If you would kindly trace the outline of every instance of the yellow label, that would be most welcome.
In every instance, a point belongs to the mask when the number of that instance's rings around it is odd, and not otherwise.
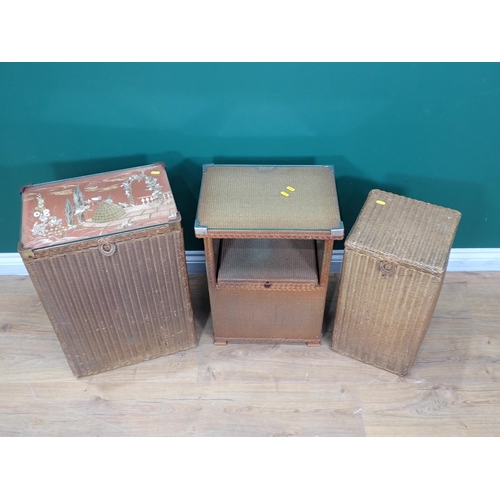
[[[284,191],[283,190],[280,194],[286,197],[289,197],[290,195]]]
[[[159,175],[160,173],[160,171],[156,171],[157,170],[149,172],[153,175]]]
[[[384,205],[387,203],[384,201],[380,200],[376,200],[376,203],[380,205]]]
[[[294,190],[296,189],[290,186],[287,186],[286,189],[292,192],[296,191]]]

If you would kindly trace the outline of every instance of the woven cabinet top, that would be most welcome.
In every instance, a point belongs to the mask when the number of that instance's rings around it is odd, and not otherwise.
[[[335,180],[333,170],[325,166],[210,165],[205,167],[197,212],[197,225],[209,230],[234,232],[237,238],[237,231],[315,231],[328,233],[341,225]]]

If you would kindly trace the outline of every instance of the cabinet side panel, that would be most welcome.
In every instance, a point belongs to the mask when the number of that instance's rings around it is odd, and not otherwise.
[[[344,256],[343,268],[332,341],[332,348],[338,352],[398,374],[405,375],[412,363],[424,337],[436,305],[442,283],[442,278],[400,265],[396,266],[394,274],[385,275],[381,270],[379,259],[347,249]]]
[[[56,333],[73,372],[78,376],[96,373],[190,348],[196,346],[196,337],[181,230],[146,238],[116,243],[116,252],[109,256],[102,255],[97,247],[29,262],[27,266],[34,284]]]

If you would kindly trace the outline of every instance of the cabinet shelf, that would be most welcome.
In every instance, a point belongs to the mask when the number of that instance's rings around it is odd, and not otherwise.
[[[217,283],[239,283],[243,282],[254,283],[264,282],[281,283],[289,283],[317,285],[319,281],[317,245],[315,240],[246,239],[220,239],[219,260],[217,279]]]

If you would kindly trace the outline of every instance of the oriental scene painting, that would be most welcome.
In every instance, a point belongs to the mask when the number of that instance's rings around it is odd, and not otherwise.
[[[111,234],[132,229],[167,223],[177,218],[178,214],[163,164],[154,164],[148,166],[111,172],[56,182],[26,187],[23,192],[22,244],[26,248],[40,248],[68,242]]]

